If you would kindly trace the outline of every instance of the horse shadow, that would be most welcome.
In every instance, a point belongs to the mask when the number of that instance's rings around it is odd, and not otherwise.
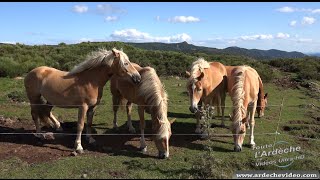
[[[129,133],[126,123],[121,125],[118,130],[106,127],[106,123],[93,124],[91,128],[92,136],[97,142],[93,145],[88,143],[85,136],[87,124],[85,124],[82,136],[82,145],[85,151],[90,151],[104,153],[116,156],[141,157],[142,158],[157,158],[155,155],[151,154],[142,153],[139,148],[140,144],[140,124],[139,120],[133,120],[132,123],[136,130],[136,133],[132,134]],[[46,140],[42,140],[34,136],[35,130],[31,130],[22,128],[17,128],[7,127],[0,125],[0,132],[9,134],[0,136],[0,142],[5,142],[19,144],[26,144],[41,147],[45,146],[54,149],[71,152],[74,151],[74,143],[77,131],[77,122],[64,122],[60,124],[64,131],[58,132],[52,128],[42,127],[42,132],[53,132],[54,139]],[[195,127],[195,122],[180,122],[176,121],[170,126],[173,134],[170,139],[170,146],[198,150],[205,150],[208,146],[201,142],[202,140],[200,136],[194,133]],[[152,126],[151,120],[146,120],[145,137],[147,142],[153,143],[151,128]],[[192,115],[179,113],[170,113],[171,117],[188,117]],[[217,147],[213,147],[210,145],[213,151],[229,152],[225,149]],[[98,134],[98,130],[103,130],[104,132]],[[50,146],[46,145],[50,144]]]

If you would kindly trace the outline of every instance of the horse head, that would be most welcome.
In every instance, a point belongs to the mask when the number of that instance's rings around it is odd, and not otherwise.
[[[174,118],[173,120],[160,123],[158,128],[158,132],[154,139],[155,144],[158,150],[158,156],[160,159],[164,159],[169,157],[169,141],[172,134],[171,129],[171,125],[175,120]]]
[[[267,105],[268,93],[266,93],[263,98],[258,98],[257,106],[257,110],[256,108],[258,115],[259,118],[264,116],[264,112]]]
[[[134,67],[129,60],[128,56],[122,51],[116,50],[118,49],[113,48],[112,51],[114,58],[113,65],[112,65],[114,73],[115,73],[120,76],[122,76],[129,75],[133,81],[133,82],[137,84],[140,83],[141,79],[141,75],[139,73]]]
[[[230,119],[233,123],[231,128],[232,130],[235,146],[234,149],[235,152],[240,152],[242,149],[242,145],[245,137],[246,131],[246,126],[247,118],[239,119],[238,120],[239,116],[233,116],[229,115]]]
[[[193,113],[195,113],[200,110],[198,110],[198,104],[203,94],[203,83],[204,71],[200,69],[198,71],[194,72],[191,75],[188,71],[187,74],[188,76],[189,74],[189,79],[187,84],[187,88],[190,100],[191,106],[190,104],[189,110]]]

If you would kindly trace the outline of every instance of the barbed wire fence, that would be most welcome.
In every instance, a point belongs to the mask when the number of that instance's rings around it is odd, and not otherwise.
[[[277,124],[275,128],[275,132],[254,133],[255,137],[256,136],[274,135],[274,142],[277,142],[277,135],[282,135],[308,140],[320,141],[320,139],[316,138],[302,137],[293,135],[286,133],[280,133],[279,129],[282,124],[286,124],[288,122],[281,122],[283,113],[283,109],[284,107],[288,108],[293,107],[301,107],[301,105],[288,105],[284,106],[285,100],[285,96],[286,92],[283,90],[281,104],[273,104],[267,105],[267,108],[279,107],[279,112],[278,117]],[[200,110],[200,118],[201,124],[202,136],[208,137],[212,136],[217,137],[221,137],[225,136],[230,137],[235,134],[229,133],[214,133],[210,132],[213,116],[215,116],[215,107],[206,105],[208,106],[202,106]],[[49,104],[31,104],[27,102],[14,102],[8,103],[8,100],[0,100],[0,106],[13,106],[21,108],[21,107],[26,108],[30,108],[30,105],[47,106],[54,106]],[[96,134],[90,134],[82,133],[82,135],[107,136],[135,136],[139,135],[139,132],[135,133],[116,133],[100,134],[94,133]],[[109,106],[111,111],[112,109],[112,105],[109,105],[101,99],[101,103],[96,107],[96,112],[99,110],[105,110],[105,106]],[[32,135],[36,133],[24,133],[4,132],[0,132],[0,136],[3,135]],[[186,111],[190,111],[188,109],[189,105],[184,104],[180,104],[170,105],[170,99],[169,101],[168,110],[172,107],[185,107]],[[196,136],[200,135],[196,133],[175,133],[173,129],[172,136],[183,136],[187,135]],[[78,135],[76,133],[56,132],[52,132],[53,135],[72,136]],[[82,105],[62,105],[65,107],[76,107]],[[133,111],[137,111],[137,105],[133,104]],[[76,123],[78,118],[77,116],[72,117]],[[311,107],[315,105],[313,103],[306,105]],[[226,108],[231,108],[234,106],[223,106]],[[126,105],[119,105],[125,108]],[[156,135],[154,134],[144,134],[147,135]],[[16,83],[17,89],[20,89]],[[313,124],[306,124],[311,126]],[[268,115],[266,111],[266,117]],[[229,117],[225,118],[229,120]],[[75,112],[78,110],[74,110]]]

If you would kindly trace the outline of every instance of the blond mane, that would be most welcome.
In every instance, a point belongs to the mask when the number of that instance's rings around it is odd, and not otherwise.
[[[153,126],[157,124],[154,123],[160,124],[160,128],[159,128],[157,133],[156,138],[161,138],[166,135],[166,132],[168,132],[168,128],[170,128],[170,123],[167,118],[167,116],[168,96],[164,86],[161,82],[154,69],[150,67],[145,67],[140,73],[142,77],[140,84],[138,97],[144,97],[145,101],[148,106],[151,106],[151,112],[155,113],[151,113]]]
[[[197,60],[192,63],[191,68],[191,76],[192,78],[196,78],[196,75],[197,71],[203,72],[203,69],[210,68],[210,64],[205,60],[203,59],[205,58],[198,58]]]
[[[232,97],[231,97],[233,104],[233,113],[232,118],[233,124],[234,126],[238,125],[243,118],[243,117],[246,113],[246,111],[244,105],[243,106],[244,100],[244,93],[245,95],[244,88],[244,81],[246,68],[245,66],[241,66],[237,68],[236,69],[234,73],[235,74],[234,79],[234,84],[231,91],[232,93]]]
[[[109,50],[109,51],[103,48],[93,52],[86,57],[85,61],[82,62],[74,67],[68,74],[69,75],[73,75],[84,71],[87,70],[103,65],[107,65],[111,66],[114,56],[111,50]],[[121,52],[120,50],[119,52]]]

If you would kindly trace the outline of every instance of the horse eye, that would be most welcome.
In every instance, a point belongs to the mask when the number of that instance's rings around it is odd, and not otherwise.
[[[202,89],[200,88],[196,90],[200,92]]]
[[[129,66],[128,65],[127,61],[126,63],[124,63],[125,66]]]

